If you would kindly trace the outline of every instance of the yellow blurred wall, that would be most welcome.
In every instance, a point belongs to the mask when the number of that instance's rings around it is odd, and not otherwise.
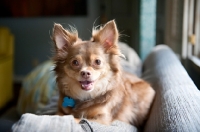
[[[12,99],[13,95],[13,64],[14,58],[13,60],[14,37],[11,33],[9,29],[5,27],[0,27],[0,108],[4,107],[6,104],[7,103]]]

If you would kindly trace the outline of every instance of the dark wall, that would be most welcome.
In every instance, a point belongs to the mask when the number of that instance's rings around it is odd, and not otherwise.
[[[198,65],[193,61],[191,61],[196,58],[194,56],[193,59],[192,58],[188,59],[185,59],[187,60],[182,63],[185,65],[185,69],[186,68],[189,75],[195,84],[198,88],[200,91],[200,69]]]
[[[164,38],[165,36],[165,26],[166,28],[165,24],[165,20],[166,14],[165,10],[166,10],[165,8],[166,4],[165,0],[157,0],[156,16],[156,44],[164,44],[165,42]]]

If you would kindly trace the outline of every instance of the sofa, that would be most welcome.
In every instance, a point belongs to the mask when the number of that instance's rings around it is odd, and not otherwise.
[[[166,45],[161,44],[154,47],[151,52],[143,62],[139,60],[136,54],[130,47],[126,46],[124,51],[127,51],[129,47],[130,54],[126,52],[124,56],[128,56],[127,61],[122,63],[124,69],[139,76],[150,83],[156,92],[155,98],[151,107],[148,118],[142,128],[137,128],[134,126],[119,121],[115,121],[110,125],[108,126],[89,121],[86,119],[82,119],[79,124],[74,122],[74,117],[70,115],[62,116],[53,115],[55,114],[58,97],[57,91],[55,87],[55,81],[49,80],[53,78],[55,79],[54,75],[51,71],[53,67],[49,68],[53,63],[48,61],[42,64],[26,77],[24,81],[17,108],[18,115],[20,113],[20,118],[12,127],[12,131],[17,132],[37,131],[41,132],[46,131],[51,132],[57,131],[61,132],[72,131],[83,132],[81,131],[94,132],[126,132],[134,132],[138,131],[153,132],[173,132],[177,131],[190,132],[196,132],[200,131],[200,93],[186,71],[178,58],[172,50]],[[50,78],[43,78],[41,74],[48,72]],[[32,79],[39,74],[36,80]],[[26,103],[29,99],[34,101]],[[39,90],[43,91],[38,96]],[[35,84],[39,84],[39,89]],[[35,91],[34,94],[29,91]],[[49,86],[45,86],[50,82]],[[31,103],[31,107],[27,105]],[[42,72],[39,70],[43,69]],[[137,61],[132,61],[134,59]]]

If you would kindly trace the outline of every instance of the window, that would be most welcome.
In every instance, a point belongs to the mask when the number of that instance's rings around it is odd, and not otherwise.
[[[199,60],[200,58],[200,1],[198,0],[184,0],[183,13],[183,22],[182,47],[182,56],[185,60],[185,58],[190,58],[193,60]],[[199,61],[194,61],[197,62]]]
[[[199,82],[200,76],[200,0],[166,0],[166,15],[165,22],[166,26],[165,27],[165,44],[167,44],[177,55],[180,59],[183,65],[186,69],[188,73],[198,88],[200,89],[200,80]]]

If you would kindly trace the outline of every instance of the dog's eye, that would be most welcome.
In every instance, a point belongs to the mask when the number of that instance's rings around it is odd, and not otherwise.
[[[77,60],[73,60],[72,63],[72,65],[77,66],[79,66],[79,62]]]
[[[96,58],[95,62],[98,66],[99,65],[101,64],[101,60],[97,59]]]

